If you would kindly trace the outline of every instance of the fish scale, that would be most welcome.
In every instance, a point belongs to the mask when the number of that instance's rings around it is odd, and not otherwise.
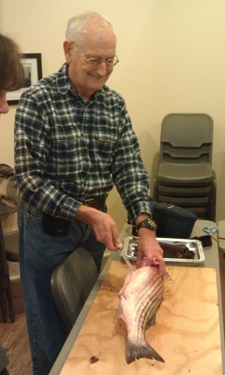
[[[156,312],[157,308],[161,302],[157,297],[155,300],[148,300],[148,297],[152,296],[152,289],[149,291],[151,292],[146,295],[145,294],[145,299],[146,303],[145,306],[137,306],[140,310],[142,312],[140,318],[139,317],[138,322],[139,328],[141,328],[145,329],[150,319],[155,315],[155,310]],[[156,295],[161,288],[159,285],[159,289],[156,290],[154,289]],[[139,330],[140,332],[142,331],[140,330]],[[146,307],[148,306],[149,308]]]
[[[149,282],[143,290],[142,293],[137,301],[136,310],[135,312],[138,313],[138,312],[141,308],[142,307],[141,304],[141,299],[143,299],[143,304],[144,304],[146,300],[146,305],[149,302],[150,302],[151,305],[151,301],[149,301],[148,301],[147,297],[150,296],[148,297],[152,296],[153,291],[154,289],[155,291],[155,287],[153,290],[154,284],[152,286],[149,290],[148,287],[148,286],[152,281],[151,279]],[[147,289],[148,293],[146,295],[146,291]],[[157,278],[156,281],[157,283]],[[157,294],[157,289],[156,292]]]

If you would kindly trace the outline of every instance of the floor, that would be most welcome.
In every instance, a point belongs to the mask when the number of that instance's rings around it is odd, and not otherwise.
[[[3,346],[7,354],[9,360],[9,364],[7,367],[10,375],[32,375],[32,367],[26,324],[23,301],[21,292],[20,281],[18,277],[14,277],[11,281],[13,298],[14,307],[16,315],[16,319],[15,323],[9,323],[11,322],[3,323],[0,322],[0,339]],[[225,326],[225,260],[222,253],[220,251],[219,255],[220,263],[221,282],[222,296],[222,300],[224,315],[224,328]],[[12,266],[11,271],[16,272],[15,265],[10,265]],[[104,261],[105,263],[106,259],[105,257]]]
[[[8,262],[11,284],[13,299],[14,310],[16,315],[16,319],[14,323],[10,323],[9,321],[5,323],[0,322],[0,340],[3,347],[7,355],[9,360],[9,365],[6,367],[10,375],[32,375],[32,364],[29,345],[28,336],[26,325],[26,320],[24,310],[24,303],[23,303],[21,287],[19,276],[19,267],[18,263]],[[106,250],[102,262],[102,266],[103,268],[110,253],[108,250]]]
[[[18,274],[18,265],[14,264],[10,264],[10,274],[13,270],[13,275],[11,279],[11,286],[13,298],[13,302],[16,321],[12,324],[9,320],[5,323],[0,322],[0,340],[9,360],[9,365],[8,363],[7,369],[10,375],[33,375],[32,364],[29,345],[25,314],[24,311],[24,305],[22,297],[21,286],[19,277],[15,275]]]

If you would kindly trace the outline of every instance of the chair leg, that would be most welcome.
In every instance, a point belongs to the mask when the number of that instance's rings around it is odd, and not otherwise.
[[[5,300],[1,299],[0,304],[0,310],[2,318],[2,322],[5,323],[7,320],[7,313],[6,315],[7,308]]]
[[[3,321],[4,322],[8,321],[7,320],[7,315],[9,316],[10,320],[11,323],[15,322],[15,316],[14,312],[12,295],[11,286],[9,275],[5,275],[2,281],[1,296],[0,302],[1,304],[0,308]]]
[[[9,280],[9,285],[7,290],[7,294],[8,298],[7,297],[8,302],[9,316],[11,323],[15,322],[15,317],[13,305],[12,295],[10,282]]]
[[[6,368],[4,369],[0,372],[0,375],[9,375],[9,374]]]
[[[11,287],[9,272],[8,266],[6,258],[4,242],[1,220],[0,221],[0,301],[1,305],[0,307],[3,321],[6,322],[7,320],[7,311],[8,309],[10,321],[13,322],[11,323],[15,322],[15,318],[13,306]]]
[[[216,220],[216,190],[217,192],[216,178],[215,171],[212,171],[213,173],[212,191],[211,206],[211,220],[215,222]]]

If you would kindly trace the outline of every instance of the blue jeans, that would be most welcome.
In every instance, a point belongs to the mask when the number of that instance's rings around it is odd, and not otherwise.
[[[97,266],[100,270],[101,261],[106,246],[96,240],[94,233],[90,227],[80,221],[75,220],[71,224],[69,232],[66,236],[58,237],[53,237],[47,234],[43,231],[41,211],[22,201],[20,202],[18,214],[20,263],[21,282],[26,314],[28,332],[33,364],[33,375],[48,375],[53,364],[66,339],[67,335],[63,327],[54,302],[51,290],[51,276],[53,271],[76,247],[81,246],[90,251]]]

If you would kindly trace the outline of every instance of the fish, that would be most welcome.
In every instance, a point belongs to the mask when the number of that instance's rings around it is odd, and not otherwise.
[[[117,317],[122,319],[126,326],[127,334],[127,338],[125,354],[127,365],[141,358],[145,358],[154,359],[161,362],[165,362],[163,358],[147,343],[145,336],[146,329],[155,324],[155,315],[163,299],[164,283],[163,277],[159,275],[158,267],[150,266],[146,266],[137,269],[126,276],[123,286],[119,293],[120,304],[117,310]]]

